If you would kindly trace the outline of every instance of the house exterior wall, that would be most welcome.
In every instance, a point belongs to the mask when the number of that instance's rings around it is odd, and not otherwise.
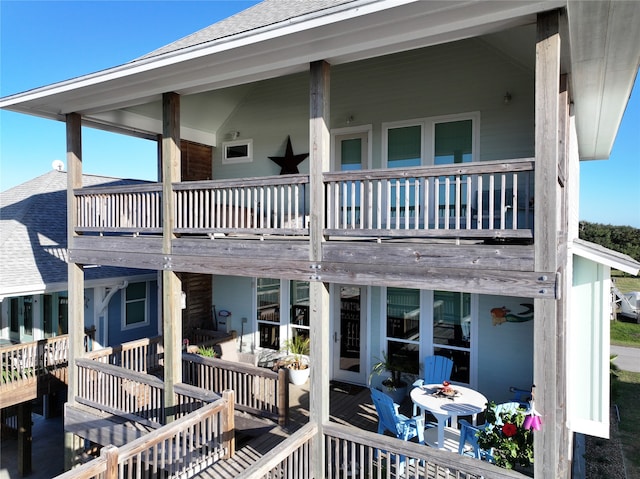
[[[123,289],[114,294],[109,303],[107,310],[108,344],[105,346],[117,345],[129,341],[146,337],[155,337],[158,333],[158,327],[157,322],[159,317],[158,302],[158,285],[157,281],[147,281],[146,313],[148,320],[148,324],[133,327],[123,328],[122,324],[123,320]]]
[[[509,390],[510,385],[522,389],[530,389],[533,383],[533,320],[513,321],[514,317],[524,312],[533,301],[529,298],[518,298],[494,295],[474,295],[473,301],[478,306],[472,308],[472,322],[477,323],[477,334],[474,338],[473,349],[476,360],[472,360],[473,373],[471,378],[472,386],[483,392],[487,398],[498,403],[508,401],[512,396]],[[256,336],[256,294],[255,279],[246,277],[214,276],[214,291],[213,300],[217,310],[228,310],[233,314],[226,319],[226,331],[235,330],[242,342],[244,351],[256,351],[258,340]],[[385,321],[386,317],[384,287],[370,287],[367,291],[368,303],[366,307],[368,324],[366,337],[361,338],[361,344],[366,347],[368,353],[363,366],[367,372],[366,380],[372,365],[382,358],[382,352],[386,350]],[[430,307],[430,291],[423,291],[421,309],[420,352],[422,357],[432,353],[430,335],[433,322],[433,312]],[[492,309],[504,307],[514,315],[504,322],[495,321],[492,316]],[[284,330],[288,326],[287,304],[280,302],[280,324]],[[377,384],[382,378],[372,377],[373,384]],[[281,298],[286,289],[287,281],[281,288]],[[249,320],[243,326],[241,317],[245,317]],[[333,305],[332,316],[339,310]],[[336,290],[331,289],[335,299]],[[225,328],[219,324],[219,329]]]
[[[501,324],[494,324],[491,313],[492,309],[504,306],[512,312],[517,314],[525,309],[521,304],[534,303],[530,298],[518,298],[482,295],[479,299],[478,372],[478,389],[489,399],[498,403],[510,400],[512,396],[507,388],[512,386],[521,389],[530,389],[533,383],[533,329],[534,325],[533,321],[519,322],[505,322]]]
[[[386,122],[473,112],[480,112],[480,160],[495,160],[534,156],[533,71],[514,63],[480,40],[467,40],[458,42],[332,67],[331,129],[347,127],[346,118],[353,115],[351,126],[373,124],[373,169],[382,166],[381,144],[381,123]],[[222,164],[222,148],[216,148],[214,155],[214,176],[221,179],[248,176],[278,175],[279,167],[267,157],[283,155],[287,134],[291,137],[294,153],[308,153],[308,74],[297,74],[256,83],[220,130],[224,132],[239,131],[241,139],[253,139],[253,163]],[[308,172],[308,158],[299,165],[300,172]],[[508,90],[513,100],[505,105],[503,97]]]

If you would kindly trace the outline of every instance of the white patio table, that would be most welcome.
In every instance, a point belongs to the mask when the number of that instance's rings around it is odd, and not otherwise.
[[[443,397],[436,394],[443,384],[427,384],[413,389],[410,395],[412,400],[421,410],[423,414],[427,411],[434,415],[437,420],[437,440],[433,442],[433,435],[425,433],[425,442],[433,447],[444,449],[448,436],[455,436],[454,429],[445,427],[450,418],[453,425],[457,425],[457,417],[471,415],[474,425],[476,421],[476,415],[486,409],[487,400],[484,395],[470,388],[457,385],[451,385],[457,393],[454,397]],[[446,449],[453,448],[453,444]],[[457,441],[454,448],[457,450]]]

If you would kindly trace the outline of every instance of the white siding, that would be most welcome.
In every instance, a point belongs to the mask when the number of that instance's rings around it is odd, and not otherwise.
[[[610,389],[609,373],[610,357],[609,336],[610,282],[609,267],[594,262],[574,255],[573,260],[573,283],[570,293],[570,315],[568,319],[567,338],[568,365],[567,380],[567,410],[569,427],[572,431],[605,438],[609,438],[609,397]]]

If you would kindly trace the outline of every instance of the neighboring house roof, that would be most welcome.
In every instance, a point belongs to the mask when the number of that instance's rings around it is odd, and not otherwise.
[[[4,297],[67,290],[67,214],[66,201],[67,173],[54,170],[0,193],[0,300]],[[145,270],[101,266],[85,269],[85,279],[88,285],[108,278],[117,279],[150,274]],[[92,175],[83,175],[83,186],[132,184],[142,182]]]
[[[153,138],[162,132],[161,107],[150,117],[127,108],[158,102],[165,91],[186,95],[208,92],[308,70],[310,62],[324,60],[334,65],[500,32],[498,47],[509,54],[515,53],[516,41],[507,35],[516,27],[535,24],[536,14],[566,6],[567,29],[562,31],[562,47],[569,49],[563,56],[562,73],[569,73],[571,100],[574,107],[581,159],[608,158],[638,70],[640,37],[640,2],[545,0],[464,1],[366,0],[268,0],[129,63],[0,99],[0,108],[64,121],[66,113],[82,113],[84,124]],[[222,120],[206,129],[208,134],[192,130],[192,140],[216,146],[216,129],[224,124]],[[192,120],[184,113],[183,128],[198,129],[197,118]],[[525,51],[516,53],[532,55],[532,44],[524,44]]]
[[[590,260],[630,274],[637,275],[640,271],[640,262],[625,254],[615,251],[609,249],[600,245],[576,238],[569,245],[570,251],[574,254]]]

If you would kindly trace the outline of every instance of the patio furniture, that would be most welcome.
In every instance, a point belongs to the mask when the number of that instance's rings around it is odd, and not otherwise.
[[[462,419],[459,421],[460,427],[460,435],[458,451],[459,455],[469,455],[477,459],[484,459],[490,461],[491,456],[489,452],[479,447],[477,435],[486,425],[474,426],[466,420]]]
[[[425,357],[423,366],[424,374],[424,379],[418,379],[413,384],[414,387],[420,387],[426,384],[441,384],[444,380],[449,382],[454,364],[452,360],[446,357],[438,355],[434,355]],[[413,413],[414,417],[417,413],[417,405],[414,403]]]
[[[419,443],[424,444],[424,418],[421,416],[416,416],[409,418],[399,412],[399,405],[393,402],[390,396],[374,388],[371,388],[371,397],[379,418],[378,429],[378,434],[384,434],[385,431],[389,431],[396,437],[405,441],[417,437]]]
[[[443,383],[436,384],[429,384],[413,388],[410,395],[413,402],[423,413],[430,412],[437,420],[437,428],[427,429],[425,436],[425,444],[442,449],[447,449],[455,452],[458,448],[460,431],[452,427],[447,427],[446,423],[450,420],[455,426],[458,417],[471,415],[474,423],[477,414],[485,410],[487,402],[486,396],[470,388],[457,385],[453,386],[456,395],[450,396],[438,395]]]
[[[496,422],[493,424],[486,423],[482,425],[475,426],[463,419],[459,420],[460,426],[460,437],[458,449],[458,453],[462,455],[471,455],[477,459],[483,459],[493,463],[493,459],[491,452],[480,448],[478,443],[477,434],[488,427],[497,426],[502,426],[502,422],[499,415],[504,412],[509,413],[515,413],[520,406],[519,402],[512,401],[507,403],[497,404],[494,408],[496,415]]]

